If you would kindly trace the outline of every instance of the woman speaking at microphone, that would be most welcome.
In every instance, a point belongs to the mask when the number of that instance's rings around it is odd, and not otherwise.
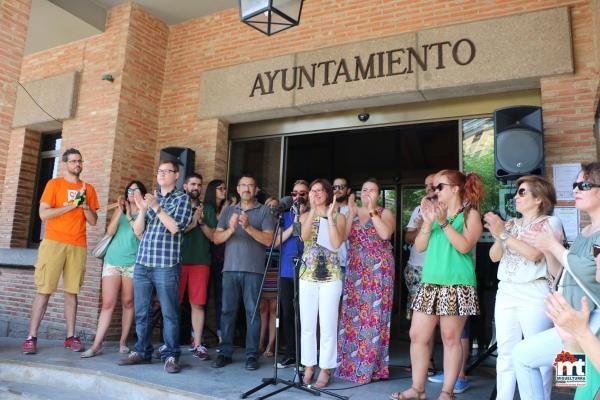
[[[301,228],[301,236],[304,242],[304,250],[299,275],[299,302],[301,326],[301,363],[306,367],[302,383],[311,384],[317,362],[317,340],[316,336],[317,316],[319,317],[320,335],[319,363],[320,371],[315,387],[320,388],[327,386],[330,376],[330,369],[337,367],[337,335],[338,309],[342,288],[340,263],[337,251],[344,240],[345,218],[342,214],[334,213],[335,205],[332,186],[326,179],[316,179],[311,184],[309,190],[310,210],[300,216]]]

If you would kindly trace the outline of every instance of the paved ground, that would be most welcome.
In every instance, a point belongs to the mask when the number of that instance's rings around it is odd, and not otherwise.
[[[173,375],[167,374],[158,360],[150,365],[122,367],[115,364],[121,357],[115,344],[106,345],[102,355],[89,359],[81,359],[78,354],[63,348],[62,342],[40,340],[38,344],[38,355],[21,355],[20,348],[21,339],[7,338],[0,338],[0,362],[17,364],[24,363],[42,364],[49,377],[57,370],[75,368],[80,369],[87,373],[91,371],[116,378],[130,382],[134,380],[142,381],[141,385],[164,386],[188,392],[210,396],[220,399],[238,399],[242,393],[261,383],[262,378],[274,376],[270,359],[260,359],[260,369],[251,372],[244,369],[244,354],[239,348],[234,355],[234,363],[222,369],[214,369],[210,367],[210,361],[200,361],[192,357],[189,352],[184,351],[181,358],[182,373]],[[329,388],[332,392],[356,399],[387,399],[391,392],[404,389],[410,386],[410,377],[403,367],[408,364],[408,342],[394,342],[392,346],[393,352],[391,359],[390,380],[358,386],[343,381],[334,381]],[[470,375],[471,389],[456,397],[459,399],[480,400],[488,399],[494,387],[495,374],[494,369],[495,359],[490,357]],[[56,385],[46,391],[39,387],[27,388],[28,382],[12,382],[14,391],[31,392],[35,393],[42,392],[48,397],[65,400],[78,397],[68,396],[60,396],[61,378],[56,377]],[[277,399],[306,399],[314,396],[293,388],[273,397]],[[429,398],[436,399],[442,385],[429,383],[426,388]],[[279,376],[284,379],[292,379],[293,372],[287,369],[279,371]],[[253,398],[276,389],[276,386],[270,386],[248,398]],[[558,392],[552,399],[565,400],[572,397]],[[0,387],[8,385],[0,375]],[[441,360],[438,353],[436,359],[441,366]],[[212,358],[215,349],[209,349]],[[332,398],[324,394],[322,398]]]

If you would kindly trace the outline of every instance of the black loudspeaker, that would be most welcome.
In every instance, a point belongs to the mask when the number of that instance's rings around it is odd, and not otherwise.
[[[177,147],[168,147],[160,150],[160,160],[173,160],[178,162],[179,166],[179,177],[176,183],[177,188],[182,189],[186,176],[194,172],[195,167],[195,153],[191,148]]]
[[[494,165],[496,178],[502,181],[514,180],[521,176],[528,175],[542,175],[544,171],[544,153],[543,130],[542,111],[541,107],[531,106],[516,106],[494,110]]]

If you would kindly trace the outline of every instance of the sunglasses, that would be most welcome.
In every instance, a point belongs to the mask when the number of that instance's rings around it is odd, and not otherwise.
[[[133,192],[138,191],[141,189],[137,188],[128,188],[127,191],[127,193],[135,193]]]
[[[592,189],[592,188],[596,188],[600,187],[600,184],[590,183],[592,182],[586,181],[582,181],[580,182],[575,182],[572,184],[573,190],[577,188],[581,191],[588,191]]]
[[[341,184],[339,185],[334,185],[331,187],[335,190],[342,190],[347,188],[347,185]]]
[[[432,185],[432,189],[435,191],[442,191],[445,185],[446,186],[452,186],[452,184],[444,183],[440,183],[437,185]]]
[[[525,197],[529,191],[525,188],[521,188],[517,190],[517,195],[520,197]]]
[[[304,197],[309,193],[305,191],[298,191],[300,192],[293,191],[289,194],[293,197],[301,196]]]
[[[226,191],[226,188],[224,187],[217,187],[216,190],[222,191]]]

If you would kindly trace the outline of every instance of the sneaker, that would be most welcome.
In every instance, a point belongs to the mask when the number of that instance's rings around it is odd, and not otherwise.
[[[294,357],[287,357],[282,360],[282,361],[277,363],[277,368],[282,369],[295,366],[295,364],[296,362]]]
[[[29,336],[23,343],[21,348],[23,354],[35,354],[37,350],[37,337],[35,337]]]
[[[70,348],[72,351],[77,352],[81,352],[83,349],[83,345],[80,340],[81,339],[77,336],[73,336],[66,338],[64,342],[64,347],[66,348]]]
[[[128,357],[119,361],[117,365],[125,366],[141,364],[149,364],[151,363],[151,359],[147,359],[142,357],[141,355],[134,351],[130,353]]]
[[[254,370],[258,369],[259,366],[256,358],[251,356],[252,357],[248,357],[246,361],[245,368],[247,370]]]
[[[441,374],[438,374],[428,377],[428,381],[434,383],[443,383],[444,378],[444,374],[443,373],[439,373]]]
[[[153,358],[156,359],[162,359],[162,354],[166,349],[167,347],[164,343],[163,345],[159,347],[160,348],[153,353]]]
[[[171,356],[167,358],[164,364],[164,370],[169,373],[178,373],[182,370],[175,358]]]
[[[470,385],[466,377],[463,379],[459,377],[456,382],[454,388],[453,393],[455,394],[459,394],[465,392],[468,388],[469,390]]]
[[[215,360],[212,365],[213,368],[221,368],[227,365],[232,363],[232,359],[231,357],[227,357],[221,354],[219,354]]]
[[[205,361],[210,359],[209,355],[208,355],[206,347],[202,345],[199,345],[194,348],[192,355],[200,360]]]

